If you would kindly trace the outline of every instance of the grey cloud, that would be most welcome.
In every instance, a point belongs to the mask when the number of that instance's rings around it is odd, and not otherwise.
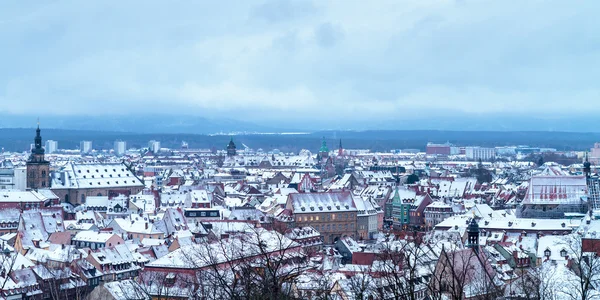
[[[264,20],[270,23],[275,23],[288,21],[313,14],[316,12],[316,8],[311,2],[307,1],[283,0],[267,0],[262,4],[255,7],[252,15],[257,18]]]
[[[315,33],[315,37],[318,44],[322,47],[331,47],[333,46],[344,37],[343,29],[339,26],[336,26],[330,23],[323,23],[316,28]]]
[[[467,114],[535,111],[539,114],[579,113],[586,104],[597,100],[599,93],[595,80],[600,76],[600,41],[595,31],[600,24],[594,13],[600,9],[600,2],[584,1],[576,6],[559,2],[526,2],[516,5],[503,1],[430,1],[366,3],[362,1],[191,2],[180,6],[159,1],[128,1],[115,5],[110,2],[52,1],[41,9],[13,4],[0,4],[0,39],[11,47],[0,47],[0,100],[4,111],[19,112],[35,109],[57,114],[107,114],[127,112],[182,112],[200,114],[239,116],[247,119],[277,121],[297,120],[352,124],[356,121],[389,120],[408,114],[419,115],[438,110]],[[599,106],[591,106],[589,112],[600,113]]]

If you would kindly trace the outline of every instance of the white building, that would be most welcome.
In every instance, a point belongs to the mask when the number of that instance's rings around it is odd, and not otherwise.
[[[80,144],[80,150],[81,154],[86,154],[91,153],[93,148],[92,147],[92,141],[81,141]]]
[[[149,151],[156,153],[160,152],[160,150],[161,146],[160,141],[151,140],[150,142],[149,140],[148,147]]]
[[[508,146],[510,147],[496,147],[496,151],[497,155],[502,156],[512,156],[516,155],[516,147],[512,146]]]
[[[126,143],[127,142],[118,140],[114,142],[114,154],[117,156],[121,156],[125,154],[126,150]]]
[[[17,190],[26,191],[26,167],[16,167],[9,161],[3,161],[0,165],[0,189],[3,190],[7,189],[10,190]]]
[[[53,140],[47,140],[45,144],[45,153],[47,154],[51,154],[56,152],[58,148],[58,142]]]
[[[25,166],[21,166],[23,167],[16,167],[14,170],[13,189],[17,190],[24,191],[27,189],[27,171]]]
[[[496,157],[496,149],[494,148],[476,147],[466,147],[465,150],[466,158],[472,160],[490,160]]]

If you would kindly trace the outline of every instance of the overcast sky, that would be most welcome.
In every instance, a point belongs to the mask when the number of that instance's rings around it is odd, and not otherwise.
[[[353,122],[458,113],[476,114],[501,113],[561,116],[591,112],[600,114],[600,17],[600,1],[426,1],[422,0],[406,1],[283,1],[2,1],[0,7],[0,112],[73,115],[128,114],[133,112],[180,113],[210,116],[225,114],[230,118],[264,122],[329,120],[346,124]]]

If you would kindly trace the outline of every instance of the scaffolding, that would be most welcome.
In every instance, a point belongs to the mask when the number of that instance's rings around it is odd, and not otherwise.
[[[587,179],[588,191],[588,201],[590,206],[593,211],[600,211],[600,179],[596,178],[589,178]]]

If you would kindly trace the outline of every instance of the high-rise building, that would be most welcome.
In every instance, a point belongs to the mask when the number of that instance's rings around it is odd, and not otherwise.
[[[127,142],[118,140],[114,142],[114,154],[117,156],[121,156],[125,154],[126,150],[126,143]]]
[[[595,143],[593,148],[591,148],[589,158],[589,162],[596,165],[600,164],[600,143]]]
[[[86,154],[91,153],[93,148],[92,147],[92,141],[81,141],[80,144],[80,150],[81,154]]]
[[[47,140],[45,144],[45,151],[47,154],[51,154],[56,152],[58,148],[58,142],[53,140]]]
[[[467,159],[476,160],[490,160],[496,157],[496,148],[476,147],[466,147],[465,150],[465,154]]]
[[[160,146],[160,141],[152,140],[148,142],[148,150],[154,153],[156,153],[160,152],[161,144]]]

